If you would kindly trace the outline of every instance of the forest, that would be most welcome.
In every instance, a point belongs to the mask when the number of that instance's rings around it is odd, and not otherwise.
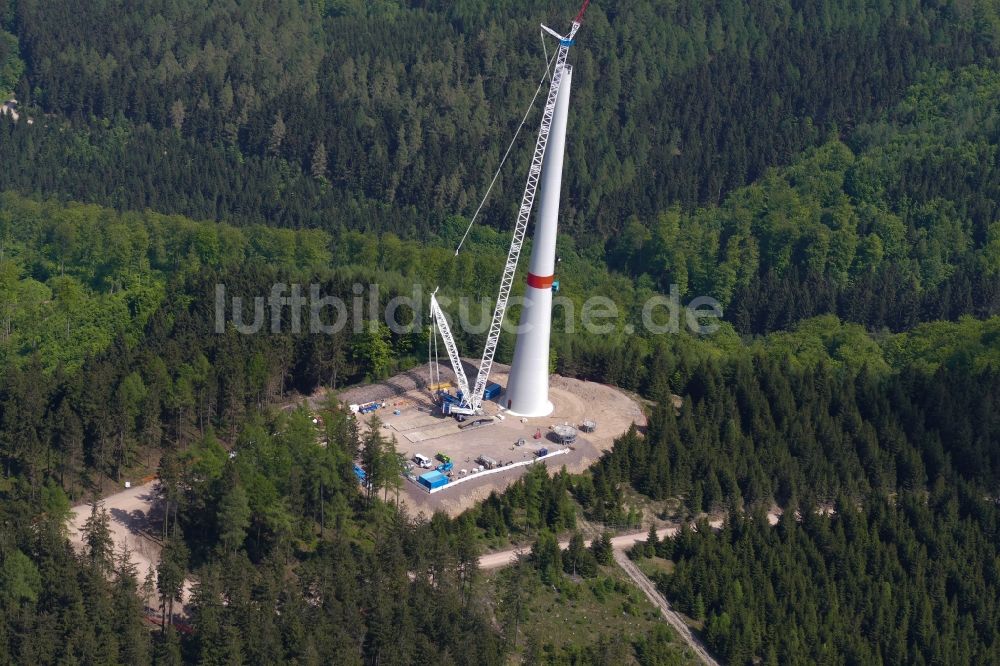
[[[14,88],[21,105],[45,115],[45,121],[20,125],[4,140],[4,163],[15,157],[21,168],[0,175],[1,186],[135,210],[150,209],[205,219],[299,227],[374,229],[420,238],[432,235],[447,215],[469,215],[479,201],[544,68],[544,53],[533,33],[540,21],[561,27],[570,13],[563,2],[480,3],[260,1],[128,3],[127,20],[114,19],[120,3],[92,0],[72,8],[36,0],[8,0],[4,27],[17,36],[25,73]],[[622,230],[633,215],[648,221],[675,203],[687,208],[720,201],[728,192],[759,179],[772,166],[791,163],[800,151],[877,118],[928,71],[987,62],[996,56],[1000,23],[994,3],[866,0],[814,2],[681,1],[595,4],[588,15],[585,44],[578,56],[571,132],[564,229],[599,246]],[[485,213],[488,224],[505,229],[513,217],[530,139],[520,142]]]
[[[405,314],[416,325],[400,333],[349,310],[347,325],[334,336],[298,332],[284,310],[278,332],[244,336],[230,323],[217,332],[216,288],[248,300],[280,282],[315,286],[348,302],[356,285],[378,284],[376,313],[393,298],[440,290],[450,316],[460,296],[489,307],[504,262],[536,109],[460,255],[453,253],[543,73],[546,51],[533,34],[539,21],[559,29],[576,8],[561,3],[320,0],[143,2],[4,0],[0,3],[0,96],[17,98],[20,118],[0,118],[0,479],[0,664],[447,663],[684,664],[690,657],[611,561],[611,532],[644,528],[654,506],[684,526],[673,539],[651,539],[630,554],[657,567],[656,584],[723,663],[1000,663],[1000,75],[1000,12],[988,0],[649,1],[592,4],[571,57],[576,70],[559,236],[560,307],[554,312],[553,367],[560,374],[615,385],[647,401],[648,426],[627,431],[587,473],[547,472],[540,466],[456,518],[410,515],[398,505],[399,463],[393,440],[358,425],[334,398],[310,413],[295,400],[316,390],[376,381],[425,361],[428,338],[421,311]],[[99,494],[147,473],[159,475],[164,556],[154,574],[136,570],[112,542]],[[643,305],[674,288],[683,301],[705,294],[718,300],[726,314],[717,333],[659,335],[643,326]],[[609,334],[560,327],[592,296],[607,296],[618,308]],[[523,562],[499,574],[478,570],[479,553],[514,543],[525,546]],[[91,502],[82,551],[73,551],[65,533],[70,506]],[[193,582],[187,618],[177,612],[185,579]],[[461,349],[481,348],[482,334],[458,332]],[[497,360],[509,361],[514,338],[503,336]],[[355,482],[354,461],[371,475],[368,489]],[[584,547],[587,526],[604,533]]]

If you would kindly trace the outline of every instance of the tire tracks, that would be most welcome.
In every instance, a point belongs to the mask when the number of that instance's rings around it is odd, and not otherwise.
[[[666,620],[678,633],[683,640],[691,647],[698,659],[708,666],[720,666],[718,662],[711,656],[705,646],[693,633],[677,612],[672,609],[669,603],[659,592],[653,583],[622,550],[614,550],[614,559],[625,572],[646,595],[652,603],[658,607]]]

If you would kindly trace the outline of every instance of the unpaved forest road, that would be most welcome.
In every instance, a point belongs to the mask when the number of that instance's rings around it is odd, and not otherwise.
[[[713,659],[699,639],[694,635],[679,614],[673,611],[666,599],[658,592],[652,582],[624,552],[635,544],[646,540],[649,532],[643,531],[612,537],[612,544],[615,561],[636,584],[654,605],[658,607],[667,621],[690,647],[701,661],[710,666],[719,666],[718,662]],[[485,570],[501,568],[516,563],[520,555],[525,555],[529,551],[519,548],[484,555],[480,557],[480,568]],[[678,530],[677,526],[657,530],[658,539],[673,536]],[[559,545],[561,549],[567,549],[569,541],[560,541]],[[590,546],[592,540],[587,540],[585,545]]]
[[[481,569],[488,570],[505,567],[515,563],[520,553],[527,554],[528,550],[520,548],[516,548],[487,554],[480,557],[479,565]],[[645,542],[648,535],[648,531],[634,532],[612,537],[611,542],[614,550],[626,550],[639,542]],[[678,527],[672,526],[657,530],[658,539],[662,540],[667,537],[672,537],[677,533]],[[708,521],[709,526],[717,530],[723,525],[723,521],[717,517]],[[560,548],[565,550],[569,546],[569,541],[559,541]],[[587,539],[584,544],[589,548],[593,539]]]
[[[710,666],[719,666],[718,662],[714,660],[700,640],[695,636],[681,617],[670,606],[669,602],[661,595],[652,582],[624,552],[615,549],[614,554],[615,561],[646,595],[652,603],[658,607],[666,620],[692,649],[702,662]]]
[[[516,563],[519,554],[527,554],[528,550],[518,548],[482,555],[479,564],[481,569],[488,570],[504,567]],[[616,536],[611,539],[613,550],[626,550],[638,542],[644,542],[648,535],[648,531],[642,531]],[[669,527],[657,530],[658,538],[662,539],[676,534],[678,527]],[[569,541],[560,541],[558,546],[562,549],[568,548]],[[584,542],[588,548],[591,544],[591,539]]]

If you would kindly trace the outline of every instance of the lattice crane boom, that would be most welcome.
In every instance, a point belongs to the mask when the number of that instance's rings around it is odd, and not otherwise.
[[[457,347],[444,314],[436,298],[436,291],[430,295],[430,309],[431,317],[444,342],[456,379],[457,386],[463,397],[463,403],[470,394],[468,382]]]
[[[476,411],[480,411],[483,397],[492,367],[513,282],[534,202],[550,132],[557,99],[564,72],[569,49],[580,26],[590,0],[586,0],[572,24],[568,35],[562,36],[543,25],[545,30],[559,39],[559,48],[527,179],[515,225],[514,234],[505,265],[495,308],[475,384],[471,393],[464,393],[462,405]]]
[[[455,342],[444,314],[435,296],[437,290],[431,294],[430,307],[432,320],[443,339],[462,396],[460,406],[451,408],[453,412],[469,414],[481,412],[482,401],[491,371],[520,255],[536,195],[557,101],[565,69],[569,49],[580,26],[590,0],[585,0],[579,12],[572,22],[570,32],[564,36],[543,25],[542,29],[559,40],[559,47],[547,97],[521,203],[515,224],[514,233],[505,264],[496,304],[475,383],[471,391]]]

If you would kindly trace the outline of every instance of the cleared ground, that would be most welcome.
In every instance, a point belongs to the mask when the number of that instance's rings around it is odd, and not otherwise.
[[[550,380],[550,398],[555,408],[551,416],[524,419],[507,415],[505,419],[477,429],[461,429],[456,421],[439,413],[431,398],[430,375],[425,365],[381,383],[348,389],[338,396],[343,403],[356,404],[377,400],[386,402],[386,407],[359,418],[367,425],[375,417],[382,421],[384,434],[395,436],[398,450],[409,460],[418,453],[433,459],[438,452],[448,455],[454,463],[454,478],[460,478],[462,469],[471,471],[479,456],[485,455],[503,464],[534,459],[542,447],[551,451],[568,448],[568,452],[542,461],[554,471],[564,466],[571,472],[584,472],[632,424],[645,425],[645,417],[638,403],[619,389],[600,384],[553,375]],[[496,490],[502,490],[526,472],[526,467],[520,466],[464,482],[431,494],[415,483],[406,480],[399,496],[412,513],[432,514],[437,509],[456,516]],[[585,420],[596,421],[597,427],[593,433],[581,433],[571,447],[560,446],[550,435],[552,426],[566,424],[577,427]],[[491,379],[505,387],[510,367],[494,364]],[[485,403],[486,416],[503,412],[495,402]],[[447,365],[441,365],[441,380],[452,381],[454,376]],[[466,373],[474,377],[474,367],[467,363]],[[315,404],[323,396],[313,396],[310,401]],[[527,443],[522,446],[515,445],[521,438]]]
[[[155,535],[159,534],[162,515],[158,510],[157,481],[154,480],[110,495],[101,500],[101,505],[109,514],[110,528],[117,553],[124,547],[128,548],[131,562],[136,566],[140,586],[150,570],[155,574],[162,547]],[[68,530],[71,543],[80,552],[84,547],[82,529],[91,512],[91,507],[87,504],[73,506]],[[182,592],[182,602],[179,606],[175,604],[175,613],[183,613],[191,593],[191,580],[186,580]],[[155,597],[145,600],[147,607],[157,607],[159,602]]]

